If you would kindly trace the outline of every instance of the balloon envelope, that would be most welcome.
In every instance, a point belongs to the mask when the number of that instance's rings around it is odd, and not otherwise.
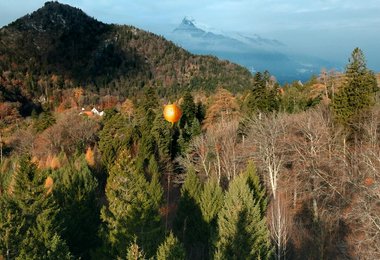
[[[172,123],[178,122],[180,118],[182,115],[182,113],[179,107],[175,104],[169,104],[171,105],[166,105],[164,108],[163,115],[164,113],[164,118],[168,121]]]

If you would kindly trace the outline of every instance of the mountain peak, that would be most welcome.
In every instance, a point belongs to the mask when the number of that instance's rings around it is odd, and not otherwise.
[[[178,26],[178,27],[173,30],[173,32],[177,33],[181,33],[190,34],[194,36],[198,36],[202,35],[206,33],[206,31],[198,27],[195,21],[196,20],[190,17],[186,16],[185,16],[182,21]]]
[[[185,16],[182,21],[181,24],[183,25],[196,27],[195,24],[195,19],[191,17]]]
[[[104,24],[90,17],[81,10],[77,8],[64,4],[62,4],[56,1],[45,2],[44,6],[32,13],[24,16],[20,18],[8,25],[8,27],[15,27],[19,30],[25,31],[31,31],[29,30],[40,32],[61,30],[66,29],[70,29],[76,26],[90,26],[92,27]]]
[[[20,57],[30,57],[29,61],[35,67],[44,68],[44,73],[49,73],[53,71],[58,74],[63,72],[76,78],[80,78],[82,74],[90,73],[85,70],[96,65],[86,64],[91,60],[95,52],[100,58],[105,45],[104,41],[111,32],[112,26],[98,21],[90,17],[78,8],[56,2],[47,2],[45,5],[32,13],[24,16],[11,23],[0,30],[0,38],[7,48],[3,50],[18,53]],[[111,57],[118,56],[112,54]],[[0,54],[2,49],[0,45]]]

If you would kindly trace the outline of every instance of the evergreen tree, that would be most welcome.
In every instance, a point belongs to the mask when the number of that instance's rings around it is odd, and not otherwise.
[[[26,233],[26,236],[19,246],[20,250],[20,254],[15,259],[41,259],[52,260],[71,259],[73,258],[64,240],[56,233],[51,232],[56,229],[50,218],[55,215],[55,208],[50,211],[41,213],[36,219],[36,222],[33,227],[32,225]]]
[[[143,132],[141,137],[140,139],[137,158],[137,166],[138,170],[144,170],[149,161],[149,160],[152,156],[156,156],[158,153],[157,149],[157,145],[154,134],[153,136],[150,130],[149,131]],[[168,151],[166,151],[162,150],[163,154]],[[164,141],[161,142],[164,143]],[[164,146],[161,147],[164,148]]]
[[[200,198],[200,206],[202,213],[203,218],[206,224],[205,234],[207,238],[205,247],[207,252],[206,255],[211,257],[211,253],[214,251],[213,246],[213,242],[216,238],[217,222],[217,217],[220,210],[223,205],[223,192],[217,181],[214,179],[209,179],[204,186]]]
[[[177,142],[180,155],[181,154],[185,154],[186,150],[187,152],[188,146],[189,144],[187,140],[188,132],[188,125],[186,124],[183,129],[180,129],[179,132],[179,136]]]
[[[56,121],[54,117],[50,111],[43,111],[35,121],[34,124],[34,128],[35,128],[37,132],[41,132],[54,124],[55,124]]]
[[[206,225],[203,219],[199,204],[200,196],[202,189],[201,184],[194,170],[192,169],[188,171],[187,176],[181,190],[181,194],[176,217],[174,223],[174,229],[178,238],[182,241],[187,251],[187,256],[191,258],[197,256],[204,254],[204,245],[207,240],[207,232]]]
[[[99,132],[99,148],[101,152],[101,158],[104,165],[109,169],[113,165],[120,150],[129,147],[133,147],[133,144],[136,143],[139,138],[139,134],[135,126],[125,117],[120,114],[116,114],[105,121],[103,129]]]
[[[191,136],[192,138],[201,134],[201,125],[198,119],[196,118],[194,118],[192,123],[191,124],[191,128],[190,133],[191,131]]]
[[[373,72],[367,69],[363,52],[359,48],[355,48],[352,53],[350,61],[346,68],[346,79],[341,90],[336,94],[332,104],[336,120],[346,127],[358,120],[360,116],[372,106],[375,102],[375,94],[378,89],[375,76],[374,76]]]
[[[246,100],[245,101],[245,110],[249,113],[260,111],[261,112],[268,112],[273,111],[278,109],[277,88],[275,83],[271,84],[274,86],[269,86],[270,79],[270,75],[268,71],[265,71],[264,74],[257,72],[254,76],[253,86],[251,91],[250,91]]]
[[[144,252],[142,250],[138,245],[135,238],[135,241],[128,247],[127,251],[127,255],[126,259],[129,260],[142,260],[146,259],[145,256]]]
[[[152,256],[156,250],[161,240],[163,233],[159,211],[159,208],[162,202],[162,196],[163,192],[158,180],[155,176],[149,183],[143,172],[137,171],[128,153],[122,151],[115,165],[111,169],[107,182],[106,191],[108,206],[103,208],[101,216],[106,225],[105,232],[105,244],[104,251],[111,253],[110,257],[125,256],[127,248],[135,237],[148,257]]]
[[[215,220],[222,206],[223,202],[223,192],[221,188],[218,184],[216,180],[212,179],[209,179],[204,186],[200,198],[200,207],[202,211],[202,214],[204,219],[208,224]]]
[[[159,106],[158,97],[156,89],[150,86],[144,88],[143,96],[138,105],[137,113],[137,117],[139,120],[139,124],[141,133],[143,134],[146,132],[148,133],[152,127],[152,123],[155,119],[157,114],[156,111]]]
[[[261,73],[257,72],[254,76],[254,80],[253,87],[249,95],[250,95],[247,104],[248,108],[252,110],[253,111],[259,110],[260,111],[266,111],[267,109],[266,89],[265,82]]]
[[[157,260],[184,260],[185,258],[185,251],[182,245],[178,240],[171,232],[167,237],[165,241],[160,245],[157,251]]]
[[[247,178],[247,183],[253,195],[253,198],[260,208],[261,216],[264,217],[266,212],[267,206],[267,201],[265,188],[261,185],[259,177],[257,173],[255,165],[253,161],[249,161],[245,171],[241,174]]]
[[[67,165],[55,171],[57,181],[55,185],[55,189],[54,196],[57,200],[58,204],[61,208],[60,217],[65,228],[62,234],[66,241],[71,251],[76,257],[88,259],[90,256],[90,250],[96,247],[98,242],[96,238],[100,222],[100,210],[97,195],[98,183],[88,167],[85,159],[82,155],[75,162],[71,162]]]
[[[158,146],[156,136],[163,132],[162,125],[163,121],[162,114],[157,111],[159,106],[157,92],[153,87],[146,87],[144,90],[143,96],[138,105],[137,110],[137,124],[140,136],[139,140],[138,151],[138,158],[136,163],[138,170],[144,170],[147,165],[149,160],[152,155],[156,156],[158,159]],[[164,146],[163,144],[166,140],[161,142],[160,146],[163,150],[161,152],[165,153]],[[154,126],[156,127],[155,131],[160,132],[155,136],[152,130]]]
[[[19,247],[21,243],[26,229],[25,225],[20,225],[20,223],[23,223],[23,218],[19,208],[13,198],[7,194],[2,194],[0,197],[0,254],[6,259],[13,259],[20,254]]]
[[[180,122],[180,127],[182,128],[186,123],[190,126],[193,120],[196,116],[197,108],[193,98],[190,92],[187,91],[184,96],[183,99],[183,101],[181,105],[182,115]]]
[[[157,92],[155,88],[151,86],[145,86],[143,92],[143,96],[139,104],[139,111],[137,112],[147,115],[149,111],[154,110],[157,108],[159,102],[158,101],[158,97]],[[153,118],[146,118],[146,120],[151,122],[154,120],[154,116]]]
[[[173,141],[173,132],[174,132],[171,125],[165,121],[162,115],[158,114],[155,119],[152,126],[151,135],[154,139],[154,143],[158,146],[156,150],[154,147],[151,151],[155,151],[157,150],[158,154],[159,157],[161,161],[165,162],[169,161],[172,157],[173,154],[175,154],[175,149]]]
[[[150,158],[148,166],[148,174],[149,180],[151,180],[156,176],[157,179],[159,175],[159,166],[153,154]]]
[[[245,176],[240,175],[231,182],[229,189],[225,196],[225,201],[218,217],[218,239],[216,243],[216,248],[215,259],[268,259],[271,254],[271,248],[270,244],[269,231],[267,227],[265,218],[261,216],[259,205],[254,200]]]
[[[193,198],[196,203],[198,203],[199,202],[200,196],[202,189],[202,185],[194,169],[192,168],[188,170],[185,181],[181,188],[181,195],[188,195],[188,196]]]
[[[3,158],[3,161],[0,161],[0,197],[4,194],[5,194],[13,173],[12,165],[14,165],[14,159],[8,158]],[[0,141],[1,143],[1,138],[0,137]],[[0,126],[1,128],[1,124],[0,122]]]
[[[203,103],[199,101],[198,103],[197,101],[196,108],[197,106],[196,113],[196,117],[201,124],[204,119],[205,119],[206,113],[206,107]]]
[[[61,229],[61,224],[58,219],[59,209],[51,194],[44,186],[46,176],[37,171],[36,166],[30,162],[30,158],[24,157],[20,159],[18,170],[14,176],[14,182],[11,188],[12,193],[1,198],[0,203],[1,212],[0,215],[0,253],[11,259],[71,259],[71,255],[65,241],[60,237]]]
[[[289,113],[296,113],[307,109],[313,107],[319,103],[321,99],[321,95],[314,97],[312,96],[313,89],[311,85],[302,84],[301,82],[296,81],[291,84],[287,84],[282,88],[284,91],[280,99],[280,110],[285,111]]]
[[[195,116],[190,124],[186,123],[183,127],[179,129],[179,136],[177,141],[178,147],[180,154],[184,154],[187,150],[189,146],[189,144],[194,137],[201,134],[201,126],[198,119]]]

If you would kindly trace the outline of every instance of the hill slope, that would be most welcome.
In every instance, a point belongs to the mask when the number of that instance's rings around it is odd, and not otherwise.
[[[44,6],[31,14],[23,17],[0,29],[0,67],[3,72],[1,76],[0,86],[6,91],[16,87],[22,89],[18,92],[33,96],[43,94],[47,87],[41,83],[41,79],[49,79],[53,76],[57,79],[55,84],[48,82],[48,87],[66,88],[80,85],[85,86],[91,86],[95,89],[118,87],[121,92],[128,93],[131,88],[139,88],[145,85],[153,85],[167,90],[184,87],[212,89],[220,85],[236,91],[249,86],[252,79],[250,72],[244,68],[227,61],[221,61],[213,57],[193,55],[161,37],[145,31],[129,26],[111,25],[100,22],[88,16],[79,9],[55,2],[47,2]]]

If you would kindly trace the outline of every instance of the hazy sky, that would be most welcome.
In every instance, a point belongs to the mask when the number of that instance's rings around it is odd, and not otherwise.
[[[172,30],[180,23],[184,16],[191,16],[198,22],[219,30],[258,34],[264,37],[277,39],[285,43],[289,48],[323,58],[333,59],[345,63],[353,49],[358,46],[363,49],[370,67],[380,72],[380,0],[374,0],[274,0],[136,0],[61,0],[61,2],[80,8],[89,15],[107,23],[130,24],[163,35]],[[43,6],[45,1],[37,0],[0,0],[0,26],[3,26],[14,20]]]

